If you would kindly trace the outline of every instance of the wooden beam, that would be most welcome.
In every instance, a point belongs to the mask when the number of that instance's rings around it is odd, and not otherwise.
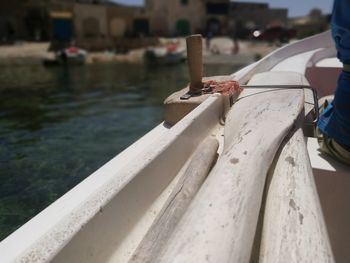
[[[271,164],[282,142],[293,127],[299,117],[303,115],[304,101],[304,94],[302,90],[245,89],[227,116],[225,131],[225,145],[223,153],[207,179],[175,229],[169,241],[157,262],[218,262],[222,263],[229,262],[249,262],[257,225],[259,213],[261,206],[266,177]]]
[[[260,262],[276,263],[285,261],[298,263],[307,262],[335,262],[332,252],[323,215],[307,150],[303,133],[300,128],[294,134],[282,150],[277,161],[276,166],[271,175],[271,181],[268,187],[260,251]]]
[[[189,71],[191,80],[190,85],[190,92],[194,94],[200,92],[203,87],[202,79],[203,77],[203,55],[202,36],[200,35],[192,35],[186,38],[187,48],[187,52]]]
[[[218,141],[212,138],[208,138],[203,142],[201,143],[193,155],[188,167],[176,186],[156,219],[131,258],[130,263],[153,263],[168,240],[175,227],[205,179],[217,157],[217,152],[219,145]]]

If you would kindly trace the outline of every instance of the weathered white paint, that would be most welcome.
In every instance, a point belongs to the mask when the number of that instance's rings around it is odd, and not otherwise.
[[[271,69],[271,71],[290,71],[297,72],[304,75],[307,68],[308,63],[315,53],[317,53],[320,49],[316,50],[314,50],[295,55],[281,62]]]
[[[336,263],[345,263],[349,262],[350,254],[350,211],[349,207],[350,193],[350,167],[338,162],[331,157],[320,152],[317,139],[309,138],[307,144],[317,188],[319,194],[323,212],[325,219]]]
[[[214,95],[170,130],[162,125],[158,127],[100,169],[1,243],[0,248],[1,262],[46,262],[52,259],[57,262],[126,262],[144,236],[174,187],[174,182],[186,168],[186,162],[199,141],[213,131],[217,137],[222,133],[216,127],[223,112],[221,99]],[[240,172],[251,171],[259,165],[266,167],[267,160],[273,156],[273,148],[269,148],[266,152],[256,151],[253,156],[262,155],[260,162],[248,161],[243,152],[242,161],[237,166],[229,162],[236,159],[227,157],[226,146],[220,166],[212,177],[220,177],[220,170],[233,172],[233,176],[223,178],[239,185],[232,193],[232,198],[238,198],[239,192],[245,191],[242,185],[247,186],[248,190],[241,203],[232,203],[226,194],[221,199],[222,191],[231,185],[216,185],[215,192],[219,197],[216,205],[223,201],[222,206],[205,206],[209,203],[198,203],[202,212],[211,211],[211,219],[215,224],[209,227],[209,237],[220,237],[218,243],[211,248],[218,247],[218,252],[228,249],[227,243],[221,248],[222,241],[220,235],[233,242],[233,258],[237,255],[238,248],[243,248],[239,260],[246,259],[251,243],[252,234],[255,230],[254,222],[259,205],[259,195],[250,191],[256,187],[260,192],[263,179],[259,176],[257,181],[240,176],[234,177]],[[245,84],[255,73],[267,71],[291,56],[317,48],[333,46],[329,32],[284,47],[265,58],[230,76]],[[292,119],[285,118],[281,120],[264,111],[257,117],[260,122],[266,120],[262,136],[257,143],[262,146],[269,143],[264,139],[273,132],[280,133],[280,137],[276,136],[272,144],[277,145],[286,130],[287,122],[291,125]],[[229,125],[232,130],[224,140],[242,145],[232,153],[242,154],[238,152],[252,135],[245,129],[258,123],[246,124],[236,121],[246,116],[247,112],[239,112],[230,115],[233,122]],[[220,221],[231,216],[226,210],[227,206],[243,218],[248,215],[252,220],[244,221],[236,220],[234,224],[219,226]],[[263,109],[277,110],[270,104],[265,105],[269,99],[252,100],[243,107],[249,108],[256,103],[267,106]],[[250,203],[250,197],[254,197],[250,210],[234,210]],[[203,191],[203,196],[210,191],[209,186],[216,179],[209,179]],[[268,91],[267,94],[284,93],[285,91]],[[196,224],[191,229],[196,232]],[[235,169],[228,168],[226,165],[235,167]],[[246,91],[245,95],[253,95]],[[214,234],[218,229],[218,236]],[[298,104],[293,103],[292,108]],[[240,135],[243,142],[239,141]],[[242,244],[240,239],[243,235]],[[255,148],[250,151],[255,152]],[[203,219],[207,219],[203,214]]]
[[[138,219],[142,219],[143,214],[147,212],[147,209],[174,177],[184,164],[199,142],[210,133],[220,120],[222,111],[222,98],[218,95],[213,95],[189,115],[180,123],[169,130],[162,136],[152,138],[153,143],[149,144],[135,157],[115,166],[113,160],[107,167],[103,167],[95,174],[62,198],[36,218],[0,244],[0,255],[4,255],[1,262],[25,261],[30,262],[46,262],[54,259],[58,262],[105,262],[115,251],[126,236]],[[153,220],[148,221],[149,226],[144,226],[143,233],[138,233],[140,241]],[[83,192],[87,188],[90,194]],[[138,246],[136,240],[134,246]]]
[[[249,262],[252,247],[261,203],[266,174],[281,143],[284,138],[302,112],[304,101],[303,90],[248,89],[243,91],[238,101],[232,108],[228,115],[225,128],[225,148],[217,163],[176,228],[164,251],[157,262]]]
[[[342,68],[343,66],[343,65],[339,60],[338,58],[334,57],[328,57],[330,58],[325,58],[319,61],[318,62],[316,65],[318,67],[325,67],[338,68]]]
[[[106,164],[86,179],[76,187],[71,190],[20,228],[0,243],[0,253],[2,262],[12,262],[19,258],[19,256],[36,243],[46,234],[54,230],[55,227],[75,209],[79,207],[84,201],[95,193],[97,189],[101,188],[106,183],[113,179],[117,170],[126,165],[132,160],[136,158],[143,150],[151,146],[156,140],[169,132],[168,128],[161,124]]]
[[[260,73],[256,74],[252,77],[248,83],[248,85],[282,85],[309,86],[309,82],[307,80],[304,75],[297,72],[285,71],[270,71],[268,72]]]
[[[157,217],[130,260],[129,263],[153,263],[161,251],[181,217],[182,217],[188,206],[206,178],[216,159],[219,142],[214,138],[208,138],[203,142],[201,143],[194,153],[188,166],[185,172],[182,176]]]
[[[306,70],[304,74],[309,81],[311,85],[317,89],[319,97],[322,97],[327,95],[334,94],[335,89],[337,80],[342,68],[342,64],[340,62],[336,57],[337,52],[334,45],[331,47],[322,49],[314,53],[307,64]]]
[[[317,52],[314,53],[314,54],[309,61],[308,66],[308,67],[319,66],[323,66],[319,63],[321,62],[321,64],[323,60],[331,60],[330,62],[332,63],[328,64],[327,63],[327,67],[330,67],[330,65],[337,66],[337,67],[340,66],[341,67],[340,61],[336,58],[337,54],[337,52],[335,46],[334,44],[334,46],[322,49]]]
[[[276,263],[285,261],[298,263],[305,262],[335,262],[332,252],[323,215],[321,208],[303,133],[299,128],[292,136],[283,148],[276,162],[276,166],[271,173],[271,180],[267,187],[267,196],[265,209],[260,252],[260,262]]]
[[[331,35],[330,30],[325,32],[293,43],[289,45],[283,47],[273,52],[259,61],[255,63],[248,68],[232,74],[232,77],[239,80],[243,84],[247,83],[253,75],[259,73],[269,71],[277,65],[287,59],[294,56],[299,54],[304,53],[318,49],[323,48],[333,47],[334,45]]]

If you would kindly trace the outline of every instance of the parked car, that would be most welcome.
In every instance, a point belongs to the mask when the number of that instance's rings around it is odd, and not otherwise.
[[[274,41],[287,42],[292,38],[296,37],[296,30],[279,26],[274,26],[262,31],[258,30],[254,30],[253,35],[254,39],[268,41],[272,42]]]

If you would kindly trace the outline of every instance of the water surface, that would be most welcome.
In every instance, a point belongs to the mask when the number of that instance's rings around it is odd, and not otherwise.
[[[142,65],[105,65],[48,69],[40,66],[0,67],[0,241],[77,184],[162,121],[163,110],[162,101],[171,93],[183,87],[188,81],[186,64],[169,67],[146,67]],[[231,66],[218,66],[212,65],[205,68],[206,75],[220,75],[232,73],[236,70]]]

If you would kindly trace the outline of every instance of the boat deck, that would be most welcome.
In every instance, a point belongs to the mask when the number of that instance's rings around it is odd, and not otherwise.
[[[212,95],[172,127],[161,124],[38,215],[0,244],[1,262],[138,262],[133,260],[140,244],[160,244],[162,253],[154,253],[158,260],[149,262],[254,262],[347,262],[350,257],[350,212],[348,202],[350,198],[350,168],[340,164],[319,152],[317,140],[305,136],[313,137],[314,125],[314,98],[306,91],[310,83],[326,94],[333,93],[332,85],[339,71],[339,67],[332,67],[332,77],[321,72],[330,72],[330,67],[318,63],[328,57],[336,55],[329,32],[296,43],[276,51],[259,61],[228,77],[247,85],[233,106],[229,104],[227,97],[217,94]],[[183,188],[178,188],[178,182],[183,183],[183,174],[193,174],[194,166],[201,166],[198,148],[207,140],[215,138],[219,141],[218,158],[198,191],[193,193],[192,200],[176,215],[179,220],[172,225],[165,240],[146,239],[149,230],[160,228],[167,224],[155,224],[181,207],[173,202]],[[305,133],[305,124],[312,125],[310,134]],[[322,74],[322,83],[312,82]],[[227,105],[233,107],[228,112]]]
[[[334,160],[330,157],[317,151],[319,147],[316,138],[308,138],[308,149],[310,153],[318,153],[316,154],[310,154],[310,158],[317,188],[319,194],[320,200],[330,239],[334,255],[336,262],[347,262],[350,257],[350,211],[349,207],[350,193],[350,168]]]

